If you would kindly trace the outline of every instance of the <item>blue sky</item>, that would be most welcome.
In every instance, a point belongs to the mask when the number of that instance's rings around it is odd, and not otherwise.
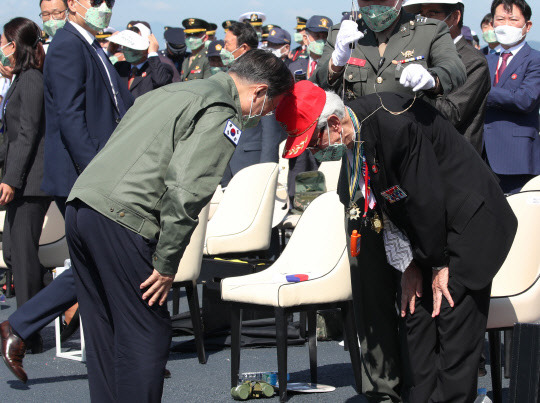
[[[237,19],[240,14],[249,11],[261,11],[266,13],[268,17],[267,23],[274,23],[293,33],[296,15],[308,18],[312,15],[321,14],[330,17],[335,23],[339,22],[341,12],[351,8],[351,0],[311,0],[307,1],[275,0],[264,1],[256,0],[195,0],[191,1],[179,0],[117,0],[115,6],[111,25],[117,29],[124,29],[129,20],[138,19],[150,22],[158,40],[163,43],[163,26],[180,26],[183,19],[193,17],[203,18],[210,22],[215,22],[219,26],[218,37],[223,38],[223,31],[221,27],[221,22],[227,19]],[[0,0],[0,27],[14,17],[23,16],[34,20],[39,23],[39,0]],[[465,0],[465,24],[471,27],[475,31],[480,32],[479,25],[482,18],[490,10],[491,0]],[[529,0],[533,13],[533,27],[527,39],[540,42],[540,0]]]

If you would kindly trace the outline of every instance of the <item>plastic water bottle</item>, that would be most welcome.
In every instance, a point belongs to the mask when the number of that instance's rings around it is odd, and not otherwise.
[[[492,403],[492,400],[488,397],[487,396],[487,391],[485,388],[482,388],[478,389],[478,395],[474,403]]]

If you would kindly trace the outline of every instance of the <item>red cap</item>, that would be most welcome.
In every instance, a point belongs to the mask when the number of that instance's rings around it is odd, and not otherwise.
[[[319,118],[324,108],[326,101],[326,94],[324,90],[307,80],[303,80],[295,84],[292,93],[285,96],[276,109],[276,118],[284,127],[288,135],[283,154],[283,158],[294,158],[303,153],[309,144],[316,127]]]

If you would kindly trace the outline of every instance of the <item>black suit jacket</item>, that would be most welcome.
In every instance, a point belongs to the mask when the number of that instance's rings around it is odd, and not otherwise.
[[[29,69],[17,75],[6,96],[5,113],[3,118],[4,136],[4,145],[5,157],[3,167],[3,175],[2,182],[8,184],[16,189],[15,197],[24,196],[47,196],[40,188],[43,176],[44,146],[45,122],[43,91],[43,76],[40,70],[34,69]]]
[[[490,283],[504,261],[512,243],[517,227],[517,221],[499,186],[496,178],[474,149],[455,128],[425,101],[417,100],[409,111],[397,116],[393,116],[381,108],[363,123],[361,137],[364,142],[372,189],[378,205],[396,226],[407,235],[411,243],[414,258],[427,275],[431,275],[431,268],[449,265],[450,274],[462,284],[472,290],[482,289]],[[381,105],[376,93],[353,101],[349,105],[361,121]],[[413,100],[408,95],[381,93],[385,107],[393,111],[404,110]],[[337,191],[346,207],[349,202],[347,170],[342,168]],[[382,193],[398,185],[407,196],[391,204]]]
[[[162,62],[159,57],[150,57],[138,71],[129,89],[134,98],[136,98],[162,86],[172,83],[174,74],[173,68],[169,65]],[[132,68],[130,63],[124,61],[122,62],[117,62],[114,66],[127,88]]]
[[[274,116],[263,116],[256,127],[244,131],[241,136],[237,146],[226,169],[225,173],[221,182],[222,187],[226,187],[234,175],[235,175],[242,169],[252,165],[268,162],[273,162],[277,163],[279,160],[279,144],[287,138],[287,134],[276,120]]]
[[[471,45],[462,37],[456,44],[457,50],[466,69],[467,75],[467,80],[463,85],[455,89],[448,94],[441,96],[436,99],[436,107],[456,128],[473,146],[481,156],[483,149],[483,136],[487,99],[489,93],[491,88],[489,68],[485,56]]]

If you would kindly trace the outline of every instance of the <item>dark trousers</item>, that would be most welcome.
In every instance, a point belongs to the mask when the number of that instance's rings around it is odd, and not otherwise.
[[[431,289],[431,270],[423,275],[423,297],[417,301],[415,313],[406,317],[407,339],[408,352],[410,356],[412,379],[412,386],[409,397],[411,403],[443,402],[448,403],[471,403],[475,400],[477,392],[478,364],[483,348],[490,298],[491,284],[482,290],[474,291],[467,288],[450,276],[449,289],[455,304],[454,308],[450,307],[447,300],[443,297],[440,316],[434,319],[431,317],[433,309],[433,299]]]
[[[45,216],[51,200],[49,197],[29,197],[24,196],[13,199],[6,207],[6,215],[2,240],[2,248],[4,260],[8,268],[12,269],[16,294],[17,307],[21,306],[41,290],[43,286],[43,271],[38,257],[39,241]]]
[[[370,402],[401,402],[402,376],[402,369],[401,342],[398,329],[400,323],[396,308],[396,300],[400,294],[401,289],[400,284],[401,273],[387,263],[382,233],[378,234],[369,228],[364,228],[361,233],[361,254],[357,257],[350,257],[352,290],[355,317],[359,338],[361,343],[363,387],[362,392]],[[360,230],[360,220],[349,220],[346,242],[350,243],[350,235],[354,229]]]
[[[30,338],[34,333],[39,331],[63,313],[67,309],[72,306],[77,302],[74,279],[72,270],[68,269],[59,276],[50,284],[21,306],[8,318],[10,324],[20,337],[24,339]],[[65,216],[65,203],[67,198],[59,197],[53,197],[62,215]]]
[[[171,339],[171,324],[167,306],[155,305],[151,307],[142,298],[140,286],[153,272],[152,260],[155,244],[103,216],[81,202],[67,205],[66,214],[66,231],[85,336],[88,374],[91,400],[95,402],[160,402],[163,389],[163,377]]]
[[[67,269],[50,284],[20,307],[8,318],[10,324],[20,337],[24,339],[30,338],[34,333],[39,331],[59,316],[66,310],[77,302],[74,279],[73,274],[73,270]]]

